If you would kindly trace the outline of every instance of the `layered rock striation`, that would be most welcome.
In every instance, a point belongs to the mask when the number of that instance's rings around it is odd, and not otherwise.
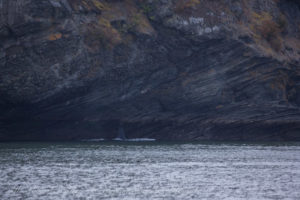
[[[300,141],[300,5],[298,1],[286,0],[255,0],[251,1],[221,0],[45,0],[0,0],[0,140],[72,140],[94,138],[115,138],[121,123],[128,138],[143,137],[165,140],[233,140],[256,141]]]

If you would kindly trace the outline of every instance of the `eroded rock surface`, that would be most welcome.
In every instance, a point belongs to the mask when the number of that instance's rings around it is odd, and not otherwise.
[[[300,6],[298,1],[286,0],[260,0],[246,1],[224,0],[113,0],[0,0],[0,140],[66,140],[96,138],[112,138],[116,136],[119,124],[123,125],[128,138],[143,137],[169,140],[300,140]]]

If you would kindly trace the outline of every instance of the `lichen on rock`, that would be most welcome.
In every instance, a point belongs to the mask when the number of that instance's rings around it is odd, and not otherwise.
[[[300,140],[300,35],[300,9],[297,1],[285,0],[276,1],[272,0],[248,1],[222,0],[218,1],[204,0],[177,1],[173,0],[112,0],[0,0],[0,109],[0,140],[70,140],[86,138],[114,138],[117,131],[118,125],[121,121],[129,137],[153,137],[157,139],[180,140]]]

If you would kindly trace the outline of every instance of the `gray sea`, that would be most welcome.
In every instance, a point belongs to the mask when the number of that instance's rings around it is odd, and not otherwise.
[[[207,199],[212,200],[235,199],[251,199],[255,200],[268,199],[300,199],[300,144],[293,143],[253,144],[205,143],[170,143],[148,142],[102,142],[52,143],[0,143],[0,200],[14,200],[23,199],[42,200],[111,199],[177,199],[181,200],[188,199]]]

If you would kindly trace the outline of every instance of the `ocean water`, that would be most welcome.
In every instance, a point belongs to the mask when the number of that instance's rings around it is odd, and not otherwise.
[[[255,200],[266,199],[300,199],[300,144],[234,144],[176,143],[140,142],[82,142],[78,143],[0,143],[0,200],[31,199],[35,200],[92,199],[177,199],[207,199],[212,200],[235,199],[251,199]]]

